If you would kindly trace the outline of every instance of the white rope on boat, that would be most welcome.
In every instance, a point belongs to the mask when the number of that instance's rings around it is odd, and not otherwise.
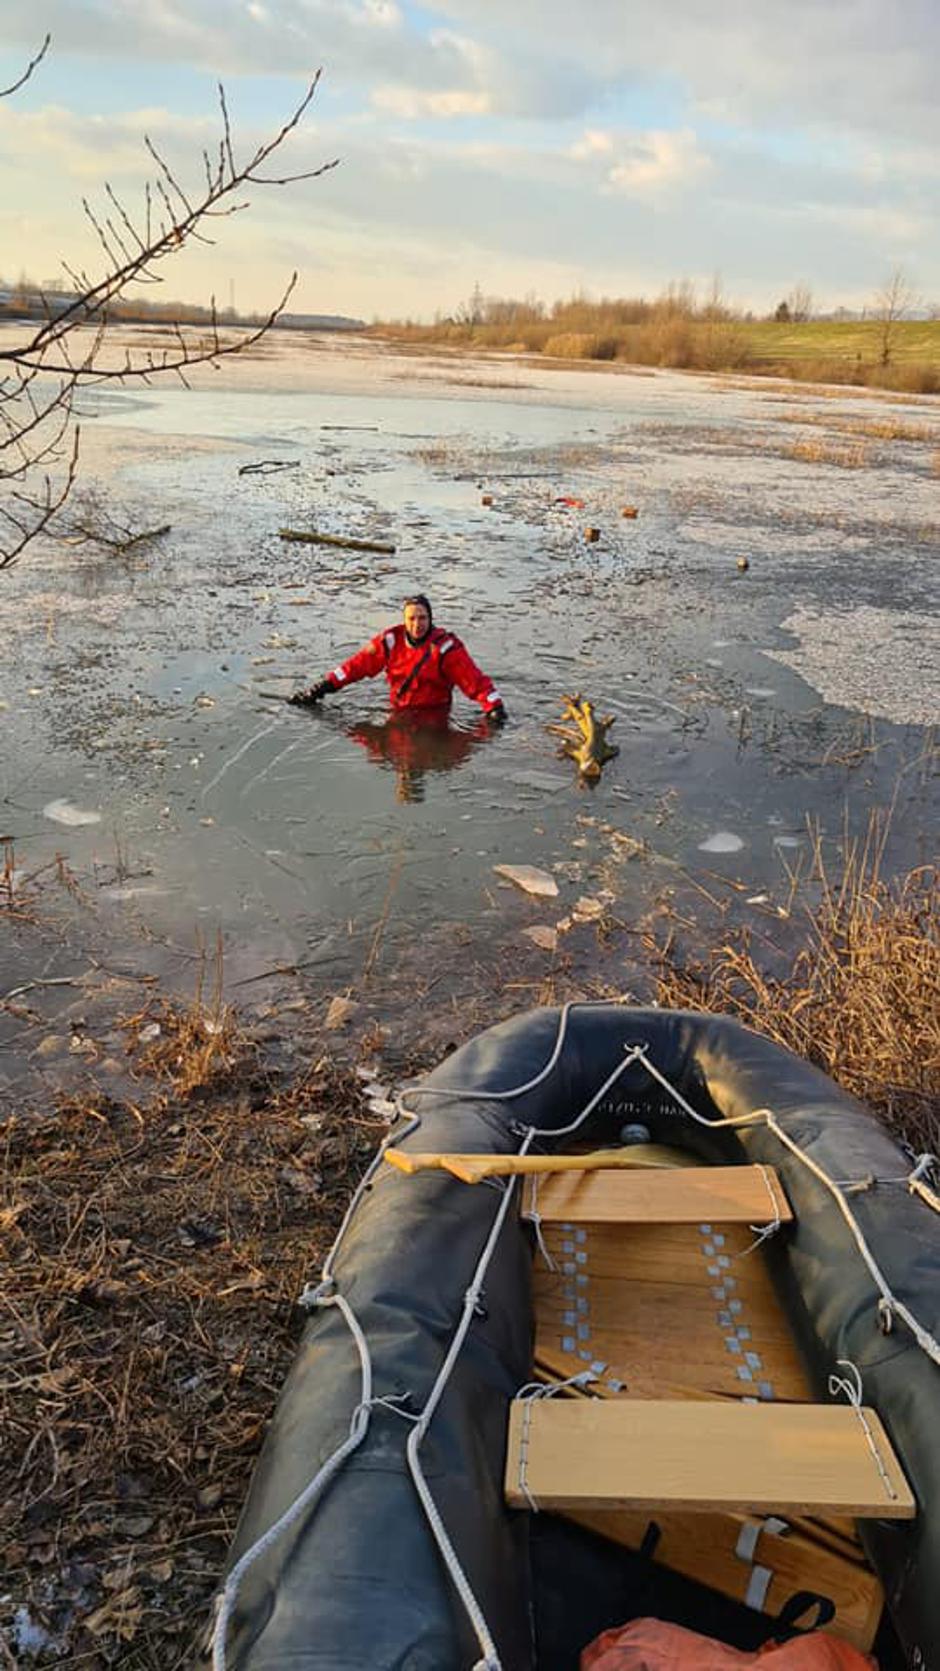
[[[842,1392],[858,1416],[887,1494],[892,1501],[897,1501],[897,1495],[863,1406],[863,1392],[861,1376],[856,1365],[851,1360],[837,1359],[837,1365],[849,1371],[848,1375],[841,1377],[832,1372],[828,1379],[828,1390],[833,1398]]]
[[[779,1200],[766,1166],[758,1163],[761,1176],[770,1200],[773,1217],[763,1225],[753,1224],[748,1226],[755,1238],[736,1258],[744,1258],[754,1251],[780,1230],[782,1222],[779,1215]]]
[[[571,1387],[583,1387],[598,1378],[593,1369],[587,1369],[558,1382],[544,1383],[528,1383],[517,1391],[516,1400],[524,1403],[520,1441],[518,1486],[533,1513],[540,1513],[539,1505],[528,1486],[527,1467],[532,1411],[536,1401],[548,1399]]]
[[[353,1412],[348,1436],[279,1518],[240,1558],[229,1574],[221,1594],[213,1633],[212,1650],[213,1671],[225,1671],[228,1628],[242,1581],[250,1568],[319,1496],[347,1459],[361,1443],[368,1429],[372,1398],[372,1364],[367,1342],[353,1311],[342,1295],[335,1293],[322,1294],[316,1303],[322,1306],[335,1305],[340,1309],[352,1334],[360,1360],[361,1378],[361,1398]]]
[[[543,1219],[538,1207],[538,1192],[540,1181],[539,1174],[535,1173],[529,1177],[530,1191],[530,1200],[522,1209],[523,1216],[532,1225],[538,1249],[549,1271],[557,1274],[557,1266],[546,1244],[542,1228]]]

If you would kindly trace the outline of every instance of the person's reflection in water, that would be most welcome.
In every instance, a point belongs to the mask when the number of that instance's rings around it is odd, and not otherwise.
[[[493,741],[493,728],[484,716],[466,728],[454,727],[446,710],[406,710],[392,715],[382,722],[365,720],[344,728],[350,738],[365,748],[370,758],[378,764],[394,768],[396,775],[396,799],[402,802],[419,802],[424,799],[426,774],[430,772],[446,772],[459,769],[482,744]]]

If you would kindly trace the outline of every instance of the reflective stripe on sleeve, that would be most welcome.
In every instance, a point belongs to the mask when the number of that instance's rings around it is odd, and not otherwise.
[[[453,647],[455,642],[453,638],[446,638],[441,644],[439,648],[439,656],[442,657]]]
[[[346,682],[347,676],[342,666],[338,666],[331,672],[330,677],[340,684]]]

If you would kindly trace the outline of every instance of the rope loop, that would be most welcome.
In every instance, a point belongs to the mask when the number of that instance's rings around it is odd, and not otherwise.
[[[336,1295],[336,1286],[335,1279],[329,1277],[315,1284],[308,1283],[303,1289],[298,1302],[303,1308],[310,1310],[333,1303]]]
[[[516,1399],[524,1404],[519,1450],[519,1475],[518,1484],[531,1512],[536,1514],[540,1512],[539,1505],[528,1484],[527,1470],[532,1412],[536,1402],[549,1399],[560,1392],[573,1387],[583,1387],[599,1378],[592,1369],[586,1369],[560,1382],[546,1383],[535,1382],[526,1384],[516,1393]]]
[[[828,1388],[831,1396],[836,1397],[841,1393],[845,1396],[858,1417],[887,1495],[893,1501],[897,1501],[897,1495],[863,1406],[863,1387],[860,1372],[852,1360],[839,1359],[836,1364],[847,1372],[843,1377],[831,1372],[828,1378]]]
[[[882,1296],[878,1303],[878,1325],[882,1333],[887,1336],[893,1332],[895,1311],[893,1300],[887,1296]]]

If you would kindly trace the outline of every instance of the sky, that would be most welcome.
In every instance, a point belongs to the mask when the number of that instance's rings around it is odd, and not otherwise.
[[[314,101],[269,168],[276,175],[309,171],[337,157],[340,166],[317,179],[249,190],[246,209],[212,224],[213,245],[189,246],[166,264],[154,296],[266,310],[297,269],[292,311],[423,319],[453,312],[478,288],[492,296],[653,295],[684,279],[742,308],[765,312],[798,286],[810,289],[817,310],[865,306],[897,267],[924,305],[940,304],[940,98],[940,2],[933,0],[606,0],[284,0],[0,0],[0,88],[14,82],[49,30],[50,50],[26,86],[0,102],[0,276],[62,279],[62,260],[96,274],[100,254],[81,204],[107,212],[106,181],[132,218],[144,201],[147,134],[190,195],[199,188],[203,150],[216,151],[221,131],[216,84],[224,82],[237,158],[248,156],[292,114],[316,70],[323,70]]]

